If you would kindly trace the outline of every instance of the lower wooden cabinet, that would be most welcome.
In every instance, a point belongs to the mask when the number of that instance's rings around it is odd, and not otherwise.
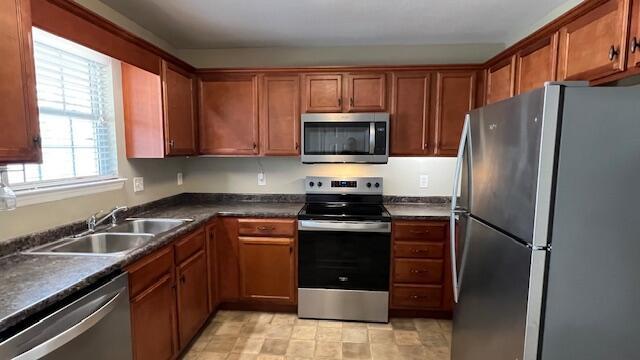
[[[177,314],[174,279],[174,254],[173,247],[169,246],[154,253],[140,260],[126,269],[129,273],[133,354],[135,360],[161,360],[174,358],[179,349],[177,333]]]
[[[416,310],[437,311],[449,314],[453,306],[452,295],[450,251],[449,243],[448,222],[444,221],[437,221],[397,220],[392,223],[392,230],[393,252],[390,304],[390,308],[394,310]]]
[[[218,278],[218,272],[216,256],[217,252],[216,239],[216,224],[215,221],[206,226],[206,247],[208,262],[207,268],[208,266],[209,296],[209,312],[211,313],[215,311],[219,303]]]
[[[194,249],[194,253],[184,260],[177,264],[176,270],[177,286],[177,302],[180,344],[183,348],[197,332],[207,319],[209,314],[209,295],[207,271],[207,261],[204,242],[205,234],[204,230],[200,230],[177,243],[176,247],[182,245]]]
[[[241,294],[242,298],[249,300],[263,300],[288,303],[295,303],[295,269],[294,238],[239,237],[240,280]]]

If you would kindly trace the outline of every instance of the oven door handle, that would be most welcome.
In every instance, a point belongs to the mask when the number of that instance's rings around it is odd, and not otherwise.
[[[298,229],[301,231],[332,231],[355,232],[391,233],[391,222],[375,222],[353,221],[333,221],[311,220],[298,220]]]

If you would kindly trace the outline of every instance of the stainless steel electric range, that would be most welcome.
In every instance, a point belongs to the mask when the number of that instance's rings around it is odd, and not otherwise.
[[[375,177],[341,178],[325,177],[307,177],[305,181],[306,193],[306,204],[298,215],[299,247],[298,262],[298,316],[302,318],[331,319],[378,322],[388,322],[391,219],[382,202],[383,179]]]

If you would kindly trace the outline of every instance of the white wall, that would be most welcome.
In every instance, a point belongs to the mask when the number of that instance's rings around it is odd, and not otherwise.
[[[286,157],[280,158],[192,158],[185,165],[186,179],[189,191],[196,192],[249,193],[275,193],[298,194],[304,193],[304,176],[380,176],[384,178],[384,195],[425,196],[449,196],[452,189],[452,181],[455,165],[455,158],[390,158],[388,165],[322,164],[309,165],[301,164],[299,158]],[[257,186],[257,175],[262,165],[265,173],[267,186]],[[425,189],[419,188],[419,177],[422,173],[429,176],[429,187]]]
[[[510,32],[509,39],[506,43],[507,47],[511,46],[525,37],[531,34],[540,28],[559,17],[563,14],[579,4],[584,0],[567,0],[566,2],[554,9],[541,19],[532,24],[523,24],[522,28],[515,31]]]

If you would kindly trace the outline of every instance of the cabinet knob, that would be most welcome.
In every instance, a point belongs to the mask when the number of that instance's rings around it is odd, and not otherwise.
[[[617,57],[619,54],[619,49],[612,45],[610,48],[609,52],[608,57],[610,61],[614,61]]]
[[[338,106],[342,106],[342,98],[338,98]]]
[[[176,147],[175,146],[175,140],[170,140],[169,142],[169,146],[172,148]]]
[[[639,40],[637,36],[636,38],[635,35],[631,41],[631,47],[630,49],[631,53],[635,53],[636,51],[640,50],[640,38]]]
[[[353,107],[354,105],[354,99],[352,96],[350,99],[350,106]]]
[[[35,146],[40,147],[41,145],[41,141],[42,143],[41,137],[38,135],[37,135],[33,137],[32,140]]]
[[[255,141],[253,144],[253,149],[255,150],[257,148],[257,144]]]
[[[421,299],[425,299],[428,297],[426,296],[413,295],[412,294],[411,299],[417,300]]]
[[[299,149],[299,145],[296,141],[295,145],[295,149],[298,150]]]

